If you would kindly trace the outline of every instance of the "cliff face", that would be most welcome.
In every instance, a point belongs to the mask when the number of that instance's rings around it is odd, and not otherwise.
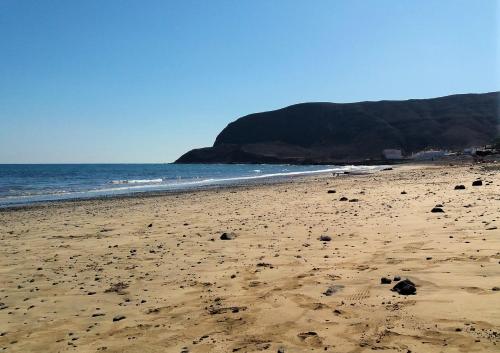
[[[278,110],[247,115],[231,123],[217,136],[213,147],[192,150],[180,157],[176,163],[332,163],[361,162],[367,159],[380,159],[382,150],[389,148],[401,149],[407,154],[427,148],[460,149],[471,146],[488,144],[497,134],[499,122],[499,108],[500,96],[499,92],[482,94],[466,94],[419,100],[367,102],[341,104],[331,103],[306,103],[294,105]]]

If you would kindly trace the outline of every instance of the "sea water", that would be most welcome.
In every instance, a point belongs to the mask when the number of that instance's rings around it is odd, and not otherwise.
[[[109,196],[141,192],[189,190],[202,187],[231,185],[252,182],[263,182],[303,175],[325,173],[362,172],[376,171],[386,166],[283,165],[229,164],[4,164],[0,164],[0,207],[22,205],[43,201]]]

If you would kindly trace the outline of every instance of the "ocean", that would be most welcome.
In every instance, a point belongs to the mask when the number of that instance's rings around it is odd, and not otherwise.
[[[39,202],[56,200],[88,198],[128,194],[140,192],[189,190],[203,187],[220,186],[253,182],[259,182],[270,181],[310,174],[362,171],[373,171],[386,166],[274,165],[204,164],[194,164],[190,165],[174,164],[0,164],[0,207],[23,205]]]

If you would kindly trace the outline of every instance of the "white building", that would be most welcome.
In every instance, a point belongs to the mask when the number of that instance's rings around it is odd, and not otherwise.
[[[426,150],[428,151],[423,151],[416,153],[414,153],[411,157],[412,159],[419,160],[432,160],[439,159],[445,156],[446,155],[446,151],[436,150]]]

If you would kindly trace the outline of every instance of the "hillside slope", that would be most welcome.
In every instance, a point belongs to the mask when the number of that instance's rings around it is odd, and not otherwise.
[[[349,103],[303,103],[272,111],[247,115],[231,123],[217,136],[213,147],[192,150],[180,157],[176,163],[332,163],[359,162],[368,159],[380,159],[382,150],[388,148],[402,149],[407,154],[428,148],[457,149],[489,143],[497,134],[499,121],[499,92],[480,94],[462,94],[430,99]]]

